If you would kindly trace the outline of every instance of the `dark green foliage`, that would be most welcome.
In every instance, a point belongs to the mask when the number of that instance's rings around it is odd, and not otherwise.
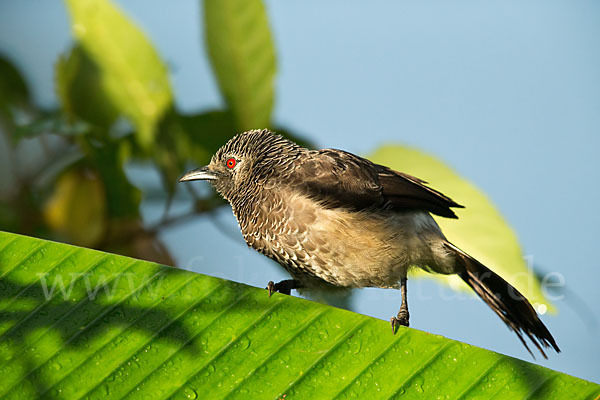
[[[23,78],[17,68],[4,58],[0,57],[0,107],[4,108],[14,105],[21,105],[29,102],[29,90]]]
[[[14,131],[17,125],[17,119],[29,108],[30,96],[29,90],[25,81],[17,68],[6,59],[0,56],[0,127],[10,131]]]
[[[81,120],[104,129],[110,128],[119,116],[119,111],[113,104],[107,94],[101,71],[81,47],[77,44],[67,54],[60,57],[55,67],[55,77],[56,91],[61,103],[63,113],[72,122]]]

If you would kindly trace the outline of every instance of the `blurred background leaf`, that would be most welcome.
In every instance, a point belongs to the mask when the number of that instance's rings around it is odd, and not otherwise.
[[[149,148],[155,136],[157,124],[166,110],[172,103],[173,97],[166,67],[154,47],[140,29],[112,3],[107,0],[66,0],[71,15],[73,33],[83,48],[99,67],[102,78],[98,84],[118,109],[131,119],[137,129],[136,137],[143,147]]]
[[[18,69],[6,58],[0,56],[0,124],[10,131],[15,131],[19,118],[30,105],[30,91],[23,77]]]
[[[264,6],[261,0],[204,0],[205,34],[210,60],[223,96],[233,113],[238,131],[269,127],[274,100],[274,80],[276,68],[274,47]]]
[[[90,170],[77,169],[66,172],[57,181],[53,192],[44,209],[44,216],[48,226],[62,236],[64,240],[80,246],[88,247],[93,246],[103,237],[107,228],[107,213],[103,183],[97,174]]]
[[[81,119],[87,122],[101,127],[108,128],[116,121],[119,115],[119,110],[113,105],[110,95],[110,90],[108,74],[103,74],[94,61],[93,62],[80,45],[76,45],[66,54],[60,57],[55,67],[55,79],[56,91],[61,103],[63,111],[71,122]]]
[[[105,185],[107,209],[111,217],[119,219],[139,218],[139,208],[141,197],[138,189],[129,182],[124,170],[125,164],[129,157],[128,145],[126,141],[117,139],[109,140],[100,143],[86,137],[79,141],[87,155],[86,160],[98,173]]]
[[[26,83],[18,69],[4,57],[0,57],[0,110],[4,111],[5,109],[10,108],[16,105],[28,104],[30,94]]]

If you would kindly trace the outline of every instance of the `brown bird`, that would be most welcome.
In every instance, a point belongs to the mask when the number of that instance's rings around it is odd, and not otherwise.
[[[268,284],[269,296],[274,291],[290,294],[291,289],[319,290],[372,287],[401,289],[401,304],[399,312],[391,321],[393,332],[400,325],[409,326],[409,315],[407,299],[407,271],[414,266],[434,273],[459,275],[518,337],[531,354],[523,335],[528,337],[546,358],[543,348],[552,347],[556,352],[560,351],[554,339],[526,298],[502,278],[448,241],[431,215],[458,218],[451,208],[463,208],[447,196],[425,185],[424,181],[404,173],[395,171],[350,153],[335,149],[309,150],[267,130],[254,130],[237,135],[217,151],[208,166],[188,172],[179,181],[209,180],[213,186],[230,204],[248,246],[278,262],[289,272],[293,279]]]

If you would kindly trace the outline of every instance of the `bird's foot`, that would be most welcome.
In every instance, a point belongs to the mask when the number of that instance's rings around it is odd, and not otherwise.
[[[408,310],[401,309],[398,313],[396,317],[391,317],[390,321],[394,335],[395,334],[399,326],[403,326],[408,327],[409,325],[409,314]]]
[[[266,288],[269,293],[270,298],[274,292],[278,292],[283,294],[290,295],[291,293],[291,289],[296,287],[294,280],[284,280],[277,283],[272,282],[274,281],[269,281]]]

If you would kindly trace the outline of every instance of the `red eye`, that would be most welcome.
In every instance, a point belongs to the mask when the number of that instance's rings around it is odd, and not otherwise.
[[[236,160],[233,158],[231,158],[227,160],[226,163],[227,168],[231,169],[235,167],[236,163]]]

